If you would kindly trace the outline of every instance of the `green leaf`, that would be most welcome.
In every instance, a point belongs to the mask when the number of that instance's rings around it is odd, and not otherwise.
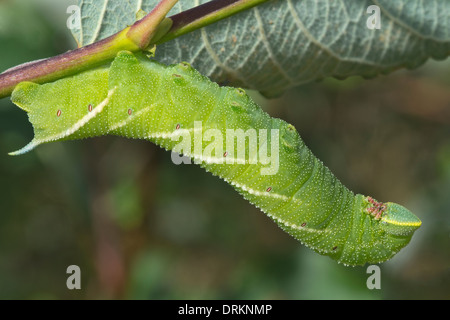
[[[341,78],[357,75],[371,77],[403,68],[416,68],[430,58],[443,59],[450,54],[450,2],[445,0],[428,0],[425,5],[419,0],[381,0],[373,1],[350,0],[344,1],[322,0],[274,0],[159,46],[155,57],[163,63],[170,64],[179,61],[188,61],[203,74],[217,82],[259,90],[267,96],[277,95],[289,88],[331,76]],[[104,38],[133,23],[138,10],[150,11],[158,0],[130,1],[80,1],[82,16],[82,30],[74,35],[82,46]],[[372,13],[367,13],[367,8],[374,4],[381,8],[381,29],[369,29],[366,24]],[[179,1],[170,14],[186,10],[207,0]]]

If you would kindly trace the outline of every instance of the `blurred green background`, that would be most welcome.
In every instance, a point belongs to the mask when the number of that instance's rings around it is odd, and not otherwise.
[[[175,166],[171,161],[169,153],[148,142],[111,137],[44,145],[23,156],[11,157],[6,153],[21,148],[32,138],[32,129],[25,113],[6,99],[0,100],[0,299],[450,299],[450,59],[438,62],[432,61],[414,71],[401,71],[368,81],[356,77],[341,81],[331,79],[292,90],[279,99],[267,101],[254,93],[255,99],[273,116],[282,118],[294,124],[309,147],[335,174],[349,188],[360,193],[369,194],[382,201],[395,201],[411,209],[424,223],[408,246],[390,261],[381,265],[381,290],[370,290],[365,286],[368,275],[364,267],[349,268],[314,253],[282,231],[266,216],[244,200],[227,184],[194,165]],[[76,46],[66,26],[66,7],[75,1],[33,0],[7,1],[0,1],[0,71],[24,62],[59,54]],[[67,267],[74,264],[81,268],[82,289],[70,291],[66,288]]]

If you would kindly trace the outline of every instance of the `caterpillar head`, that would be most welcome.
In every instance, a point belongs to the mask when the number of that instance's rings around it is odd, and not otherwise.
[[[421,226],[421,221],[412,213],[404,207],[398,204],[390,202],[385,203],[377,201],[371,197],[366,197],[364,203],[366,213],[372,216],[375,220],[379,221],[382,230],[391,235],[396,236],[404,236],[410,238],[414,232],[416,230]]]
[[[380,220],[381,228],[389,234],[401,238],[403,237],[409,240],[413,233],[421,226],[421,220],[417,217],[407,209],[399,204],[389,202],[385,204],[386,208],[382,215]]]
[[[388,202],[384,203],[376,200],[371,197],[357,195],[357,199],[361,199],[361,208],[364,215],[360,215],[356,210],[353,219],[352,230],[344,246],[339,249],[339,245],[334,252],[338,261],[348,265],[363,265],[366,263],[378,263],[383,262],[391,258],[409,243],[414,233],[421,226],[421,221],[407,209],[399,204]]]

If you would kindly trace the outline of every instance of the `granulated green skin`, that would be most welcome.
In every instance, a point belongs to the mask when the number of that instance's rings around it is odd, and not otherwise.
[[[383,204],[362,195],[351,193],[308,149],[293,126],[280,119],[272,118],[255,104],[243,90],[219,86],[200,74],[187,63],[167,66],[127,52],[121,52],[109,68],[100,68],[44,85],[27,82],[18,85],[12,95],[12,101],[27,112],[35,132],[35,137],[29,145],[14,154],[24,153],[45,142],[60,140],[72,140],[109,134],[132,138],[147,139],[168,150],[174,149],[180,142],[172,138],[182,130],[191,133],[191,150],[180,150],[192,158],[208,171],[230,183],[240,194],[272,218],[281,228],[313,250],[346,265],[359,265],[382,262],[392,257],[402,248],[408,244],[414,232],[421,224],[419,219],[402,206],[392,203]],[[202,134],[209,129],[217,129],[226,137],[226,129],[268,129],[279,129],[279,168],[275,175],[261,175],[261,169],[268,166],[257,163],[234,164],[220,163],[220,158],[236,156],[227,151],[208,158],[203,157],[203,151],[212,142],[203,140],[201,151],[193,146],[198,140],[195,136],[194,121],[202,121]],[[250,159],[256,151],[247,147],[245,159]],[[268,134],[268,150],[275,139]],[[373,214],[375,209],[380,210],[380,217]]]

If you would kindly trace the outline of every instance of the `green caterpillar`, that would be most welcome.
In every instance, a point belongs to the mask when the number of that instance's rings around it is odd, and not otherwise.
[[[103,67],[43,85],[25,82],[18,85],[12,95],[12,101],[28,113],[36,136],[26,147],[12,154],[24,153],[43,143],[59,140],[71,140],[108,134],[149,140],[168,150],[173,150],[191,158],[208,171],[224,179],[248,200],[263,211],[288,233],[315,251],[346,265],[359,265],[382,262],[392,257],[409,242],[415,230],[421,225],[421,221],[407,209],[395,203],[383,203],[359,194],[355,195],[338,181],[329,170],[308,149],[293,126],[280,119],[272,118],[258,107],[242,89],[221,87],[200,74],[187,63],[167,66],[125,51],[118,54],[110,67]]]

